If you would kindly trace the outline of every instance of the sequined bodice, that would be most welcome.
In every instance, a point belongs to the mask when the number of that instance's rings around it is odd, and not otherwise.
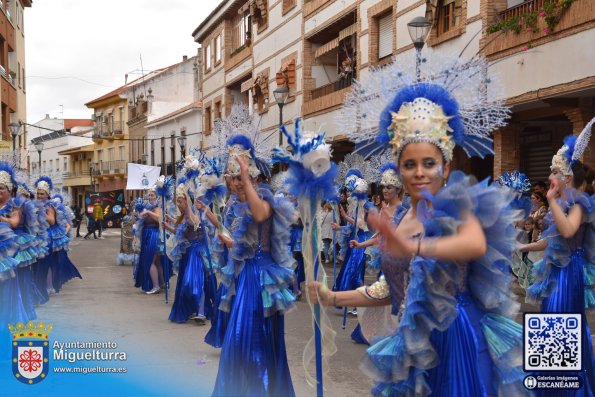
[[[185,228],[183,234],[184,238],[189,241],[201,240],[204,239],[203,227],[197,227],[195,231],[194,226],[186,223]]]
[[[272,216],[260,223],[252,222],[248,225],[247,235],[254,235],[258,236],[252,248],[265,252],[270,252],[272,223],[274,218]],[[247,202],[238,202],[233,207],[232,211],[235,215],[232,220],[230,230],[233,235],[242,223],[245,216],[247,216],[246,212],[250,209]]]

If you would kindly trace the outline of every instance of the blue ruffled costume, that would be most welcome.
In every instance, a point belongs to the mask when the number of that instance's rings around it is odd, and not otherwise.
[[[156,256],[162,256],[160,249],[161,245],[161,241],[159,233],[159,224],[148,216],[143,217],[139,217],[136,223],[136,228],[135,235],[140,244],[140,251],[134,272],[135,287],[140,288],[146,292],[150,291],[155,287],[161,286],[154,286],[149,273],[151,265],[154,261]],[[143,208],[150,211],[156,208],[156,204],[146,204]]]
[[[527,300],[534,303],[541,303],[541,311],[547,313],[581,313],[583,319],[582,324],[582,359],[583,370],[579,372],[567,372],[556,374],[580,376],[584,382],[584,386],[579,392],[571,391],[547,391],[547,396],[595,396],[595,358],[592,345],[590,329],[587,320],[585,308],[589,309],[595,307],[595,216],[593,196],[590,197],[573,189],[566,189],[566,200],[559,199],[558,202],[565,213],[568,213],[573,206],[578,205],[582,207],[583,213],[583,222],[574,236],[568,239],[563,237],[558,230],[554,221],[553,216],[549,211],[543,221],[550,226],[541,234],[547,241],[547,245],[543,259],[533,264],[534,283],[527,289]],[[549,371],[547,375],[553,374]]]
[[[214,304],[215,312],[211,320],[211,327],[204,339],[206,343],[216,348],[222,347],[229,319],[229,312],[220,309],[221,298],[226,295],[227,291],[226,283],[220,282]],[[237,202],[237,195],[232,193],[222,213],[223,219],[223,223],[226,229],[230,230],[235,219],[240,215],[239,207],[236,206]],[[225,266],[229,259],[229,251],[226,246],[215,239],[216,243],[212,245],[214,248],[213,252],[218,257],[217,261],[221,266]]]
[[[221,352],[218,374],[213,396],[247,395],[252,396],[295,396],[287,362],[284,333],[284,313],[293,307],[295,299],[290,290],[294,277],[294,261],[288,250],[291,220],[294,213],[293,205],[286,198],[275,198],[269,189],[261,188],[257,193],[270,204],[274,212],[270,218],[260,223],[254,222],[247,202],[238,203],[239,217],[234,220],[232,230],[234,244],[231,250],[229,262],[222,270],[222,277],[227,289],[226,295],[222,297],[220,308],[231,313]],[[232,296],[234,304],[230,307]]]
[[[211,318],[213,314],[213,307],[216,291],[216,279],[213,280],[214,276],[209,270],[209,259],[206,255],[206,248],[204,236],[204,229],[201,227],[194,230],[194,226],[184,222],[177,226],[175,238],[176,244],[172,251],[171,255],[178,263],[178,275],[175,293],[175,298],[168,320],[180,323],[186,322],[192,314]]]
[[[59,292],[65,283],[74,278],[83,279],[75,266],[69,258],[67,253],[69,248],[70,238],[67,232],[67,224],[71,224],[70,211],[66,209],[63,205],[52,200],[47,203],[55,208],[56,220],[55,224],[50,226],[48,230],[50,236],[52,240],[52,251],[48,256],[50,267],[52,271],[52,285],[55,291]]]
[[[422,201],[418,208],[418,216],[424,227],[424,238],[452,235],[461,223],[461,211],[470,210],[482,225],[487,242],[486,255],[461,265],[418,256],[411,261],[407,258],[396,259],[388,266],[383,262],[382,269],[389,285],[394,314],[400,317],[399,324],[394,334],[376,341],[368,350],[364,369],[378,382],[371,392],[375,396],[454,396],[465,397],[526,394],[522,382],[524,375],[521,369],[521,327],[509,318],[519,309],[510,291],[510,257],[514,247],[513,222],[521,214],[510,207],[513,196],[497,188],[488,186],[487,181],[472,185],[469,178],[458,172],[453,172],[447,185],[435,197],[427,196],[432,205],[431,211]],[[408,286],[403,286],[403,274],[409,274]]]

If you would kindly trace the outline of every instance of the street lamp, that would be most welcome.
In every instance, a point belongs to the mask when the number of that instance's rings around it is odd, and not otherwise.
[[[281,86],[276,88],[273,92],[276,102],[279,108],[280,121],[279,122],[279,127],[283,126],[283,107],[289,95],[289,88],[285,86]],[[280,128],[279,133],[279,147],[282,147],[283,143],[283,135]]]
[[[19,135],[21,127],[21,123],[20,121],[17,123],[14,122],[9,124],[10,129],[13,141],[13,156],[16,156],[16,137]],[[19,153],[19,159],[18,164],[20,167],[20,155]]]
[[[183,159],[185,156],[186,138],[186,136],[182,136],[184,135],[177,137],[177,140],[179,145],[181,149],[181,158]]]
[[[41,153],[43,149],[44,145],[43,142],[38,142],[34,144],[39,156],[38,165],[40,174],[41,176]]]
[[[410,37],[413,43],[416,50],[416,72],[417,82],[421,81],[420,71],[421,55],[421,51],[425,44],[432,27],[432,22],[424,17],[416,17],[407,24]]]

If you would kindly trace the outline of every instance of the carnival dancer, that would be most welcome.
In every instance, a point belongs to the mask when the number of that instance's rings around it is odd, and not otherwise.
[[[215,312],[211,321],[211,327],[205,337],[205,342],[215,348],[221,348],[224,340],[230,313],[219,308],[222,297],[226,295],[227,291],[225,283],[221,282],[218,287],[217,294],[214,304]],[[231,193],[222,212],[222,219],[225,230],[231,230],[234,219],[237,218],[236,207],[238,200],[230,177],[225,177],[226,185],[229,192]],[[217,237],[214,246],[214,250],[219,266],[217,270],[220,271],[222,267],[226,265],[229,259],[229,248]],[[234,305],[230,304],[230,307]]]
[[[389,335],[376,341],[367,351],[366,367],[376,384],[371,393],[376,396],[427,395],[462,396],[507,396],[526,392],[522,384],[521,357],[521,328],[510,318],[519,309],[510,290],[510,259],[514,245],[513,222],[522,215],[510,206],[513,196],[505,190],[489,186],[486,181],[473,185],[471,178],[449,170],[455,145],[460,145],[469,153],[482,156],[492,152],[487,126],[503,125],[507,113],[501,104],[488,101],[485,95],[478,97],[472,108],[463,108],[445,87],[450,87],[449,77],[458,78],[458,86],[473,87],[472,78],[477,77],[477,85],[485,84],[484,60],[478,59],[462,64],[440,64],[443,75],[436,75],[441,85],[429,81],[402,85],[380,115],[380,142],[391,142],[402,183],[411,198],[411,206],[398,220],[397,228],[381,217],[372,217],[371,222],[383,239],[384,249],[396,258],[389,266],[381,265],[385,278],[370,287],[348,292],[330,292],[318,284],[312,287],[312,296],[318,294],[326,305],[375,306],[392,303],[392,313],[398,317],[398,325]],[[395,73],[398,63],[379,73]],[[475,124],[473,116],[480,114],[482,122]]]
[[[222,271],[222,277],[228,292],[222,299],[220,306],[222,310],[230,311],[230,317],[220,356],[219,368],[213,396],[247,395],[270,396],[295,396],[287,361],[284,333],[284,313],[294,306],[295,299],[290,290],[294,276],[294,261],[288,250],[290,231],[294,208],[286,198],[275,198],[269,189],[259,186],[258,175],[270,176],[269,164],[256,154],[255,143],[247,136],[239,134],[228,139],[229,159],[227,165],[227,173],[233,176],[233,184],[238,197],[238,216],[232,224],[232,237],[219,236],[230,250],[230,259]],[[233,307],[229,306],[233,296]]]
[[[183,177],[178,179],[178,185],[176,189],[176,202],[180,215],[173,226],[164,222],[163,226],[175,235],[174,246],[171,255],[177,263],[178,271],[174,302],[169,317],[170,322],[184,323],[193,318],[198,325],[205,325],[205,320],[212,312],[212,306],[214,298],[215,290],[211,292],[207,285],[209,276],[209,272],[206,264],[209,259],[206,256],[206,242],[205,238],[206,228],[204,221],[196,212],[205,207],[198,199],[193,205],[195,192],[190,188],[190,183]],[[214,216],[208,209],[207,216]]]
[[[21,289],[22,274],[26,269],[18,267],[22,264],[26,266],[24,258],[29,252],[24,250],[30,249],[32,245],[29,240],[21,240],[25,244],[23,248],[23,255],[17,258],[13,258],[20,253],[18,244],[20,237],[13,232],[19,225],[21,219],[19,210],[15,208],[11,195],[13,188],[16,184],[12,166],[5,162],[0,162],[0,280],[0,326],[5,327],[7,321],[15,321],[26,322],[34,318],[35,314],[27,309],[26,304],[27,298],[26,291]]]
[[[164,278],[162,262],[162,255],[160,248],[162,244],[159,232],[159,222],[162,214],[162,210],[159,206],[155,188],[148,190],[146,202],[138,203],[137,207],[138,217],[136,224],[135,238],[136,244],[136,250],[138,254],[138,262],[136,265],[134,277],[135,281],[135,287],[140,288],[147,294],[152,294],[159,293],[164,282]]]
[[[546,195],[549,205],[549,212],[546,216],[546,224],[550,225],[543,233],[543,240],[520,247],[521,251],[545,250],[544,258],[533,264],[534,283],[527,291],[527,300],[534,303],[541,303],[541,311],[547,313],[580,313],[582,318],[582,340],[581,346],[582,370],[574,372],[563,371],[562,375],[579,375],[583,381],[583,387],[579,390],[544,390],[542,395],[555,396],[595,396],[595,358],[593,351],[590,331],[585,310],[595,307],[595,234],[594,226],[595,214],[591,197],[585,194],[587,168],[579,161],[589,144],[594,118],[587,125],[578,137],[573,135],[567,136],[561,149],[553,156],[549,180],[550,187]]]
[[[19,183],[16,192],[16,196],[12,201],[13,208],[18,212],[18,223],[14,230],[18,237],[17,242],[19,250],[15,256],[15,258],[19,263],[17,270],[17,275],[23,299],[24,306],[29,319],[36,319],[35,307],[39,302],[39,293],[33,281],[33,275],[34,267],[39,259],[44,257],[48,254],[47,243],[47,230],[43,229],[42,225],[39,221],[39,209],[35,202],[30,199],[30,192],[26,185]]]
[[[396,217],[403,214],[402,202],[401,199],[403,191],[402,183],[399,178],[397,168],[392,161],[388,161],[381,166],[381,178],[379,183],[382,188],[383,200],[381,215],[392,222],[396,228],[398,222]],[[366,271],[378,273],[378,278],[381,278],[381,264],[382,260],[389,260],[391,256],[383,257],[382,253],[378,248],[378,234],[376,233],[369,239],[362,242],[352,239],[349,243],[352,248],[360,249],[370,247],[370,258]],[[362,344],[369,344],[369,342],[362,333],[360,324],[358,324],[352,333],[351,338],[354,342]]]
[[[339,273],[333,290],[338,291],[344,291],[356,289],[363,284],[363,279],[366,259],[365,254],[365,248],[350,248],[349,241],[355,239],[362,242],[370,238],[371,234],[364,219],[364,207],[366,203],[368,195],[368,184],[359,170],[355,169],[351,169],[346,174],[345,181],[345,185],[350,195],[348,199],[349,205],[348,214],[340,207],[341,214],[347,222],[346,226],[341,227],[342,242],[340,254],[343,260],[343,264]],[[334,224],[332,228],[338,228],[338,224]]]
[[[60,194],[55,194],[52,199],[51,202],[54,207],[56,216],[56,226],[49,229],[52,237],[52,248],[56,255],[56,261],[52,263],[50,268],[51,274],[51,283],[53,291],[59,292],[65,283],[74,278],[83,279],[77,269],[68,256],[70,240],[70,232],[72,228],[74,216],[68,205],[64,205],[64,197]]]

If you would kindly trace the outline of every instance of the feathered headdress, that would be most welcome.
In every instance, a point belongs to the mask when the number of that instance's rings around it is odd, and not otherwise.
[[[435,144],[442,152],[447,161],[452,160],[452,151],[456,145],[461,146],[469,156],[484,156],[493,152],[490,134],[494,130],[505,125],[510,112],[504,103],[499,94],[491,76],[487,75],[488,65],[485,59],[477,57],[465,62],[458,58],[451,59],[437,56],[431,50],[426,53],[424,62],[419,82],[415,72],[415,59],[408,59],[416,54],[409,54],[395,59],[391,64],[381,68],[372,69],[365,79],[354,84],[351,92],[346,98],[340,117],[349,138],[360,146],[359,150],[373,152],[375,147],[387,149],[391,143],[398,159],[403,147],[412,142],[429,142]]]
[[[530,191],[531,187],[531,183],[524,173],[521,173],[517,170],[510,172],[505,172],[495,181],[502,186],[505,186],[516,192],[520,194],[524,194]]]
[[[173,191],[174,181],[171,176],[167,176],[161,175],[158,179],[155,185],[155,191],[158,196],[165,202],[172,199],[173,195]]]
[[[552,170],[557,169],[561,171],[564,175],[572,175],[572,167],[575,162],[581,158],[589,143],[591,135],[591,130],[595,121],[594,117],[585,127],[578,136],[573,135],[569,135],[564,138],[563,145],[553,157],[551,167]]]
[[[380,179],[381,175],[378,168],[373,161],[366,161],[360,154],[351,153],[346,155],[343,161],[339,165],[339,173],[337,177],[337,184],[344,184],[350,170],[355,170],[359,173],[358,177],[366,180],[367,181],[376,181]]]
[[[382,177],[380,181],[380,185],[387,186],[393,186],[399,189],[402,185],[401,181],[399,177],[397,167],[393,162],[385,163],[380,169],[381,174],[382,172]]]
[[[7,162],[0,162],[0,183],[5,185],[10,192],[16,183],[14,176],[14,171],[12,166]]]
[[[45,191],[48,195],[49,195],[51,191],[53,188],[53,183],[50,177],[46,176],[41,176],[36,180],[34,185],[36,189]]]
[[[218,145],[216,157],[225,160],[227,167],[227,172],[232,175],[239,175],[239,167],[235,159],[239,155],[245,154],[250,165],[250,174],[254,177],[260,174],[268,178],[271,178],[270,164],[272,149],[275,145],[271,135],[266,135],[259,131],[258,126],[259,122],[255,115],[250,113],[248,109],[242,105],[234,105],[228,117],[218,120],[215,126],[215,131],[218,141]]]
[[[24,183],[18,183],[17,191],[17,195],[22,195],[28,198],[30,197],[32,193],[30,188]]]

